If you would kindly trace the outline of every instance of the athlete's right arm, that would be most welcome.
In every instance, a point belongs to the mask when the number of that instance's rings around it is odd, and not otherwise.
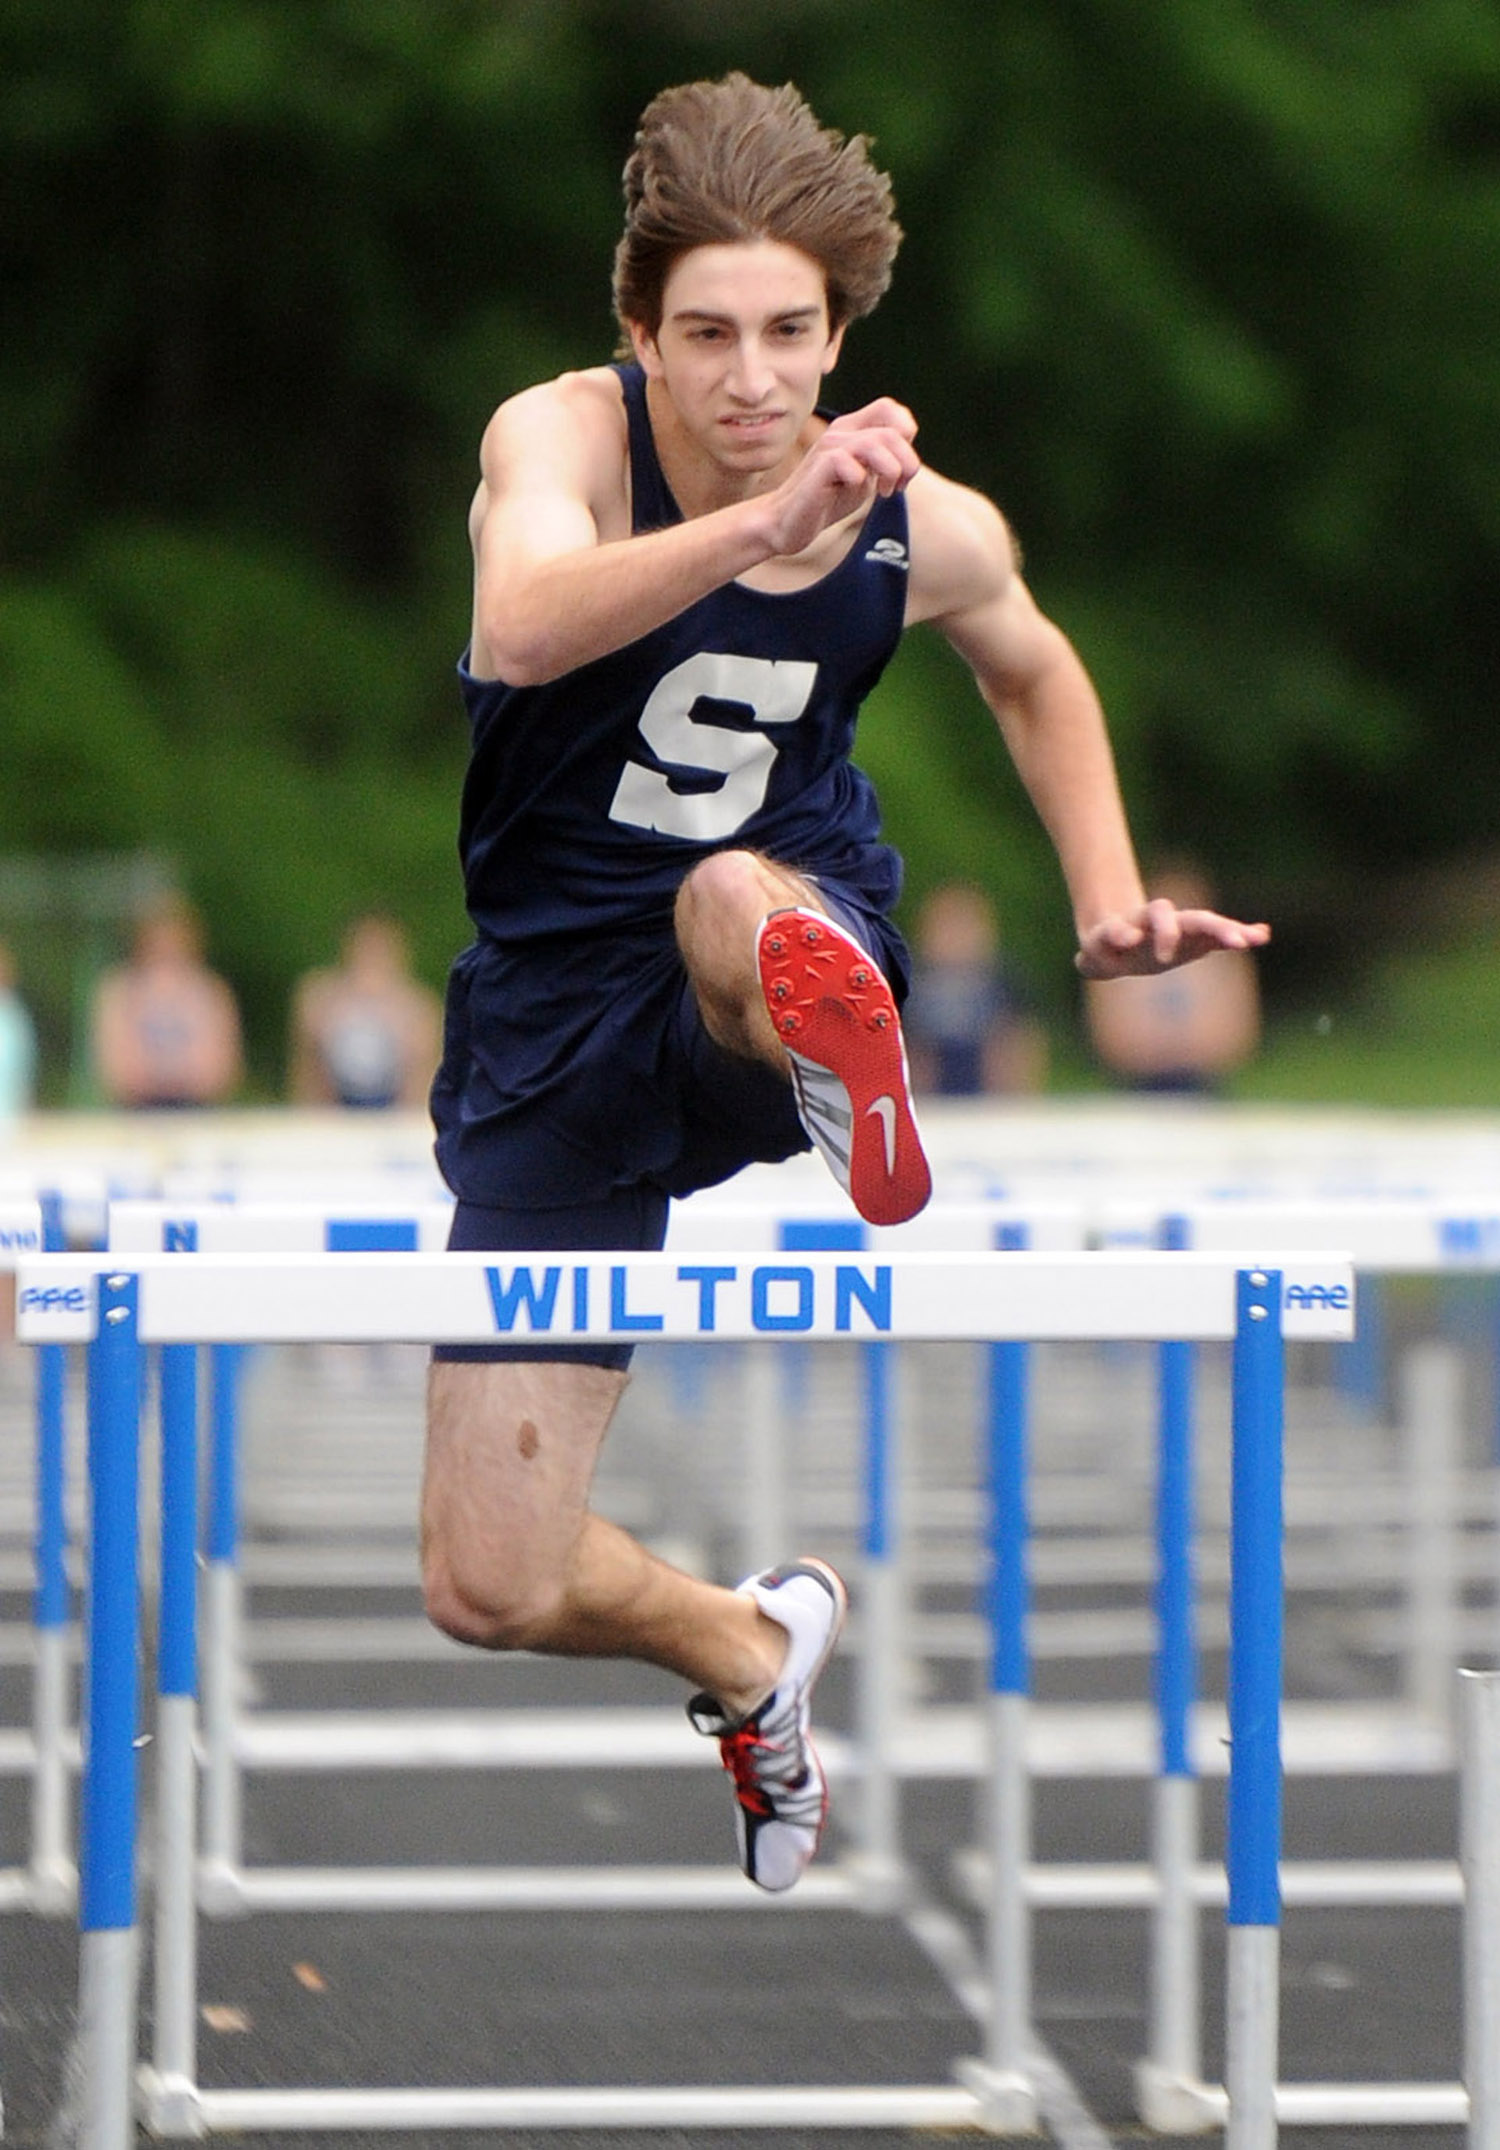
[[[594,369],[526,390],[500,407],[488,426],[481,449],[481,481],[469,519],[476,568],[470,663],[474,675],[519,686],[543,684],[630,643],[751,567],[809,544],[817,531],[905,480],[906,472],[883,427],[869,421],[828,428],[779,487],[638,537],[629,533],[628,457],[625,415],[617,379],[608,369]]]
[[[752,503],[639,537],[629,535],[628,459],[623,405],[612,376],[600,368],[526,390],[500,407],[486,430],[481,451],[481,482],[469,520],[476,569],[470,669],[515,686],[542,684],[629,643],[767,555]]]

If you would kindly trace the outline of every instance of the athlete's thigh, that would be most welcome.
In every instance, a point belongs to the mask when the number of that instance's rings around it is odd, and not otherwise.
[[[421,1509],[424,1559],[443,1561],[457,1579],[472,1572],[552,1575],[569,1557],[582,1523],[602,1440],[628,1376],[620,1371],[585,1362],[511,1360],[486,1362],[435,1361],[429,1369],[428,1422]]]

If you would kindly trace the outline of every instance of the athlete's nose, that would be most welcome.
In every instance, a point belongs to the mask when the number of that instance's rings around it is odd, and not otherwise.
[[[768,355],[759,343],[746,339],[737,344],[730,373],[729,384],[731,392],[739,400],[750,406],[758,405],[769,395],[774,385],[774,375]]]

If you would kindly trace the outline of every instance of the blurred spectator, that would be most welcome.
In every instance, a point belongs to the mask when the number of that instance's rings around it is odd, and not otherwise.
[[[34,1097],[37,1057],[36,1033],[30,1012],[17,989],[14,964],[10,949],[0,941],[0,1127],[30,1110]]]
[[[292,1003],[289,1090],[294,1102],[367,1109],[424,1106],[441,1051],[442,1008],[438,996],[411,975],[407,934],[391,916],[369,911],[353,918],[343,936],[340,967],[311,971],[298,982]]]
[[[103,973],[96,989],[92,1017],[92,1049],[97,1080],[107,1103],[136,1109],[208,1106],[226,1101],[238,1087],[243,1073],[241,1023],[231,987],[205,964],[203,927],[195,909],[180,898],[170,897],[151,905],[137,920],[129,960]]]
[[[1199,961],[1160,974],[1119,978],[1085,984],[1085,1011],[1092,1043],[1099,1060],[1126,1088],[1146,1092],[1211,1094],[1256,1052],[1261,1034],[1259,983],[1253,954],[1246,950],[1221,950]],[[1182,861],[1161,869],[1147,880],[1150,896],[1165,896],[1183,910],[1213,908],[1214,892],[1206,873]]]
[[[999,927],[994,908],[982,890],[965,882],[938,887],[920,907],[914,940],[914,982],[902,1017],[915,1089],[931,1094],[954,1096],[1038,1091],[1045,1084],[1049,1055],[1045,1033],[1024,1002],[1001,957]]]

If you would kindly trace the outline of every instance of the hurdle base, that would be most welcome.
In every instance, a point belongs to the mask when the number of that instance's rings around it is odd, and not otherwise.
[[[911,1876],[902,1861],[888,1854],[853,1851],[840,1858],[835,1872],[848,1883],[859,1909],[870,1916],[891,1916],[899,1914],[908,1904],[911,1894]]]
[[[1363,2082],[1277,2081],[1270,2093],[1275,2120],[1280,2127],[1317,2129],[1465,2127],[1470,2117],[1468,2092],[1461,2082],[1391,2080]],[[1223,2084],[1191,2084],[1176,2078],[1181,2088],[1194,2093],[1203,2102],[1206,2129],[1224,2128],[1229,2118],[1230,2100]]]
[[[713,1866],[441,1868],[283,1867],[215,1868],[212,1887],[205,1888],[200,1870],[199,1909],[212,1916],[222,1906],[229,1914],[335,1912],[658,1910],[758,1911],[778,1915],[820,1907],[867,1908],[850,1875],[838,1867],[807,1873],[795,1891],[780,1895],[754,1889],[736,1865]]]
[[[46,1917],[70,1916],[77,1908],[77,1871],[72,1862],[64,1858],[48,1858],[32,1862],[28,1870],[27,1908],[36,1915]]]
[[[33,1861],[29,1866],[0,1869],[0,1912],[21,1911],[44,1917],[63,1917],[71,1915],[77,1907],[77,1871],[68,1860],[49,1860]]]
[[[189,2078],[161,2071],[144,2063],[136,2071],[136,2090],[138,2115],[149,2134],[158,2138],[201,2140],[208,2134],[199,2087]]]
[[[246,1916],[251,1908],[246,1887],[244,1870],[227,1860],[210,1858],[199,1861],[196,1876],[196,1899],[199,1910],[206,1916],[217,1918]]]
[[[998,2070],[979,2059],[967,2058],[956,2061],[954,2071],[958,2083],[975,2098],[977,2108],[976,2121],[983,2131],[992,2135],[1035,2134],[1042,2133],[1037,2095],[1029,2080],[1023,2074]]]
[[[1223,2090],[1178,2074],[1147,2058],[1137,2062],[1133,2071],[1136,2110],[1144,2125],[1153,2132],[1172,2135],[1199,2134],[1223,2127],[1226,2107]]]
[[[966,2130],[985,2126],[972,2093],[957,2086],[711,2086],[374,2089],[227,2089],[201,2092],[202,2116],[210,2135],[346,2130],[411,2132],[483,2129],[494,2132],[565,2129],[599,2131],[761,2128],[803,2131],[855,2129]]]

